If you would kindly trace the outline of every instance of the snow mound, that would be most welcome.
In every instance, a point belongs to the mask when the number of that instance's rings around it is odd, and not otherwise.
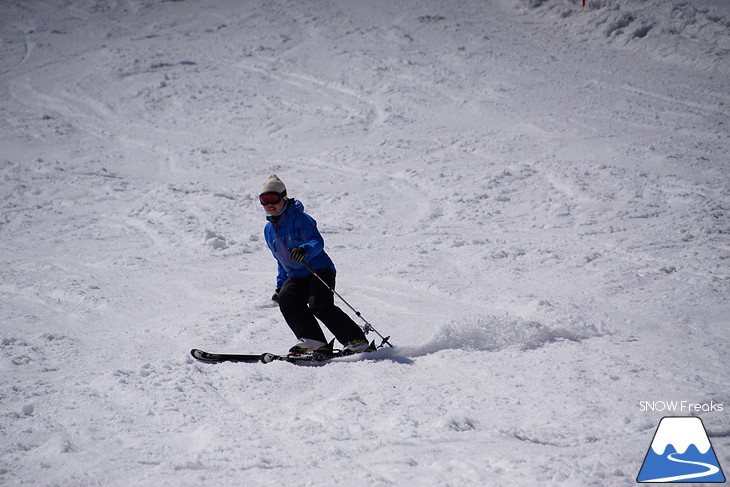
[[[537,321],[530,321],[517,317],[507,315],[503,316],[486,316],[480,315],[462,319],[441,327],[427,343],[409,350],[409,355],[413,357],[435,353],[442,350],[457,349],[472,351],[497,351],[512,348],[522,350],[538,349],[546,344],[562,340],[581,341],[601,334],[595,326],[587,325],[578,325],[574,331],[566,328],[552,328]]]
[[[235,242],[229,242],[224,236],[220,235],[213,231],[206,229],[205,232],[205,241],[207,245],[215,250],[223,250],[228,248],[230,243],[231,244]]]
[[[556,19],[561,30],[567,30],[581,39],[606,40],[610,43],[631,48],[651,51],[662,57],[706,70],[728,71],[728,57],[730,53],[730,38],[727,34],[730,27],[730,3],[722,0],[707,0],[692,2],[681,0],[650,0],[639,2],[620,0],[586,0],[586,6],[582,8],[582,0],[524,0],[526,7]]]

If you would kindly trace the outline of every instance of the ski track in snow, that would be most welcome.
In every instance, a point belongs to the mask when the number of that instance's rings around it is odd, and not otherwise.
[[[466,2],[177,2],[71,0],[63,4],[7,1],[0,12],[0,485],[291,485],[426,485],[632,485],[661,413],[640,412],[641,399],[728,403],[730,261],[729,10],[725,2],[589,0],[584,10],[577,1],[545,0]],[[338,268],[338,291],[397,347],[370,357],[309,368],[284,363],[202,365],[189,357],[189,348],[241,353],[282,352],[294,341],[270,299],[276,267],[264,245],[257,188],[274,171],[315,218]],[[727,413],[703,414],[721,464],[730,464]]]

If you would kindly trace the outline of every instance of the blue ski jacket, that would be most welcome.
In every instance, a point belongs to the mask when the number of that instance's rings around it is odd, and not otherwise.
[[[302,264],[292,261],[289,254],[290,250],[299,247],[304,247],[307,251],[304,261],[312,268],[316,270],[329,268],[336,272],[335,265],[324,250],[324,241],[317,228],[316,221],[310,216],[304,212],[304,206],[299,200],[289,199],[281,214],[276,217],[268,217],[269,221],[264,228],[264,236],[268,246],[278,263],[278,272],[276,282],[277,289],[281,287],[287,279],[307,277],[310,273]]]

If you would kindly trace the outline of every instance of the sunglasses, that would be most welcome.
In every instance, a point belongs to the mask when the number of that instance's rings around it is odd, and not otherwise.
[[[275,205],[281,202],[283,198],[283,194],[274,192],[267,192],[260,195],[259,198],[261,205],[265,206],[268,205]]]

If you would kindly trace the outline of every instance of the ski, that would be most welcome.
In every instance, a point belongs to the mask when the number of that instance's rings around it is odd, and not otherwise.
[[[243,363],[270,363],[276,361],[282,361],[301,364],[311,364],[324,363],[334,359],[348,357],[374,351],[378,348],[373,341],[368,348],[362,352],[359,352],[347,354],[342,351],[316,351],[311,353],[301,354],[297,354],[279,355],[271,353],[253,354],[240,354],[212,353],[197,349],[192,349],[190,352],[193,358],[201,362],[208,363],[222,363],[226,362]]]
[[[222,363],[226,362],[243,363],[270,363],[276,361],[285,361],[294,363],[299,362],[323,362],[330,359],[331,356],[308,354],[286,355],[279,355],[271,353],[253,354],[236,354],[214,353],[206,352],[199,349],[192,349],[191,354],[196,360],[206,363]]]
[[[196,360],[207,363],[238,362],[251,363],[264,362],[264,356],[268,354],[260,354],[256,355],[250,354],[229,354],[211,353],[198,349],[192,349],[191,354]]]

